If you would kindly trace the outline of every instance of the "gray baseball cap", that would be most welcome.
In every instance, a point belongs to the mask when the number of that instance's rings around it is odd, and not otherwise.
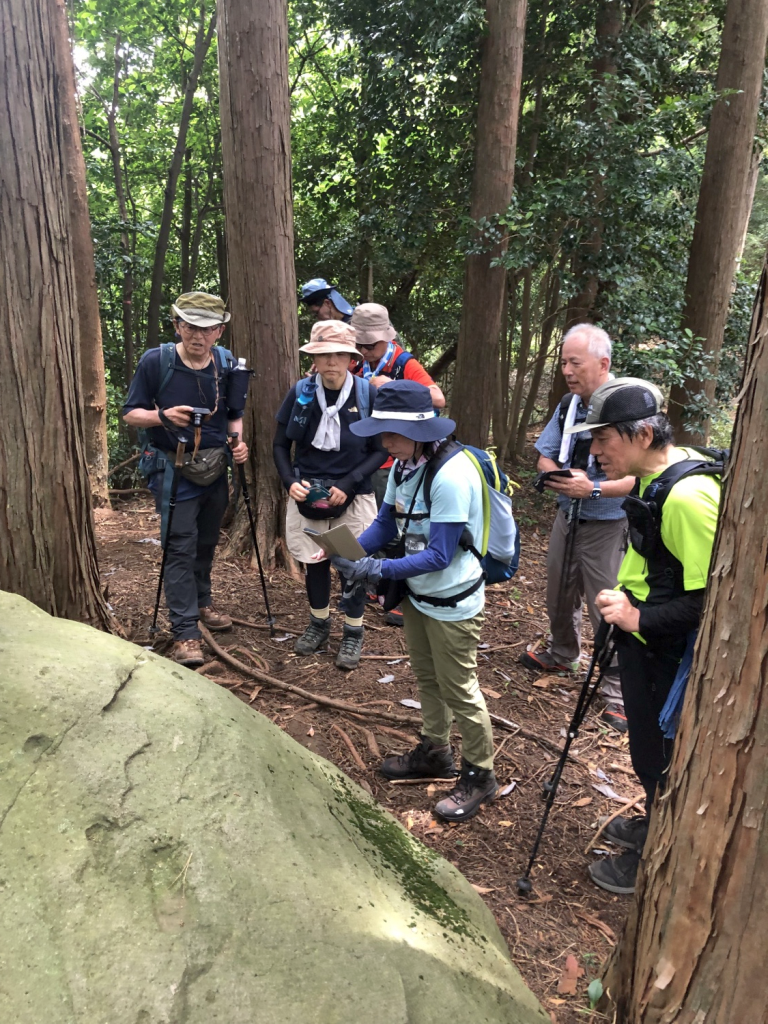
[[[661,391],[651,382],[639,378],[625,377],[611,380],[597,388],[591,397],[585,422],[564,429],[564,434],[573,434],[619,423],[645,419],[662,412],[663,398]]]

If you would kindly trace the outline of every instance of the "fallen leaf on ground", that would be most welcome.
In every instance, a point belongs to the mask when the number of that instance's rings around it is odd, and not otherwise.
[[[548,689],[549,685],[549,681],[545,679],[539,679],[534,681],[533,685],[535,688]]]
[[[390,683],[394,681],[395,677],[393,674],[387,674],[376,680],[380,683]]]
[[[600,931],[608,941],[615,945],[616,942],[616,936],[613,930],[604,922],[595,916],[580,910],[575,910],[575,916]]]
[[[618,794],[607,784],[593,784],[591,787],[609,799],[614,800],[618,802],[625,803],[627,802],[627,798]]]
[[[315,733],[313,726],[310,726],[310,727],[307,732],[307,735],[311,737],[314,736],[314,731]]]
[[[421,702],[408,698],[406,698],[399,701],[399,703],[403,706],[415,709],[421,709]]]
[[[437,788],[434,784],[430,783],[427,787],[426,792],[428,796],[432,796],[437,792]]]
[[[497,823],[499,827],[512,827],[513,823],[510,821],[506,820],[502,820]]]
[[[535,610],[531,605],[527,605],[526,609],[529,614],[533,615],[535,614]]]
[[[510,794],[516,787],[518,781],[514,780],[501,789],[499,793],[499,797],[503,797]]]
[[[486,894],[496,890],[492,888],[480,886],[473,883],[470,883],[473,889],[480,894]]]
[[[502,695],[496,691],[486,687],[481,686],[480,688],[482,692],[486,695],[491,697],[495,699],[500,699]]]
[[[576,995],[578,979],[584,975],[584,969],[580,967],[575,957],[570,953],[566,958],[565,966],[558,982],[557,990],[559,995]]]
[[[573,802],[572,807],[583,807],[587,806],[592,803],[593,797],[584,797],[580,799]]]

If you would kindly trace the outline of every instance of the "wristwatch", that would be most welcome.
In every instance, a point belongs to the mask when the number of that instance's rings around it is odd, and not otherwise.
[[[600,499],[602,496],[601,487],[599,483],[595,483],[590,496],[591,499]]]

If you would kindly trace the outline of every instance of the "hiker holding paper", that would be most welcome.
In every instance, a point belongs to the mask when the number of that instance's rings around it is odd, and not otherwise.
[[[493,741],[491,723],[477,676],[477,648],[484,616],[485,574],[474,546],[484,534],[483,485],[476,467],[449,438],[455,429],[453,420],[434,416],[431,391],[415,381],[401,380],[382,385],[376,394],[371,417],[351,425],[351,432],[361,437],[379,436],[394,460],[383,502],[375,521],[358,539],[369,556],[353,562],[333,555],[331,561],[348,580],[388,586],[387,603],[402,603],[409,657],[418,681],[424,731],[418,747],[403,755],[386,757],[379,770],[389,779],[453,778],[457,775],[449,738],[454,715],[462,738],[461,773],[453,790],[436,805],[435,812],[448,821],[466,821],[496,797],[498,788],[493,769]],[[400,534],[401,557],[381,559],[370,555],[386,547]],[[426,476],[431,460],[437,460],[437,473]],[[445,459],[449,443],[458,449]],[[429,481],[429,499],[424,495]]]
[[[295,559],[306,564],[306,585],[310,608],[310,623],[293,647],[299,655],[311,655],[327,642],[331,627],[330,608],[331,580],[330,564],[304,529],[322,533],[345,523],[356,536],[369,526],[377,514],[370,476],[385,460],[386,454],[378,438],[356,436],[350,428],[370,413],[373,390],[365,379],[353,377],[348,368],[350,357],[357,355],[354,329],[337,319],[315,323],[309,343],[300,350],[312,356],[317,372],[299,381],[286,396],[275,417],[278,423],[273,443],[274,461],[289,496],[286,523],[286,546]],[[345,616],[342,640],[336,661],[338,667],[350,670],[358,665],[363,646],[365,593],[357,592],[344,600]]]

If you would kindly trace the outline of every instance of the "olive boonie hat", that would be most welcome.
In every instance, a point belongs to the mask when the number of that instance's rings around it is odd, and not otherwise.
[[[196,291],[181,294],[171,308],[174,314],[189,323],[201,327],[213,326],[227,323],[230,319],[230,313],[226,312],[223,300],[218,296],[203,292]]]
[[[582,423],[566,428],[563,433],[571,434],[590,430],[619,423],[645,419],[662,412],[663,397],[659,389],[652,383],[645,380],[631,377],[624,377],[608,381],[594,391],[589,402],[586,420]]]
[[[447,437],[455,431],[456,425],[452,419],[436,415],[432,402],[432,396],[429,388],[415,381],[402,379],[384,384],[377,391],[370,416],[350,424],[350,430],[356,435],[366,437],[385,432],[397,433],[417,442],[433,442]]]
[[[358,344],[373,345],[380,341],[391,342],[397,337],[396,332],[390,321],[387,308],[381,304],[373,303],[363,303],[355,308],[350,323],[355,328]]]
[[[355,333],[351,326],[341,321],[331,320],[316,322],[311,331],[310,342],[300,347],[300,351],[311,355],[328,354],[340,352],[345,352],[360,358],[360,354],[355,346]]]

